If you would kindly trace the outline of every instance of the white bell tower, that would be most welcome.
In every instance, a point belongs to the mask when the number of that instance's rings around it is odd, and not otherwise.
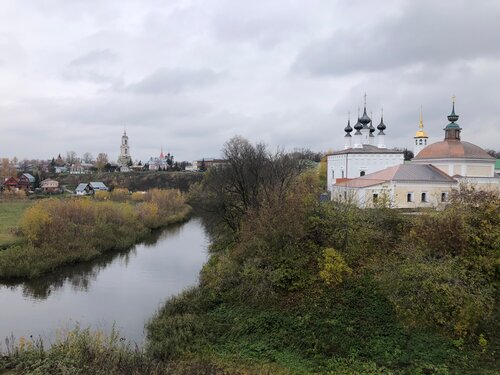
[[[428,137],[424,129],[422,112],[422,108],[421,107],[420,114],[419,129],[416,133],[414,137],[414,156],[417,156],[420,151],[425,148],[428,144]]]

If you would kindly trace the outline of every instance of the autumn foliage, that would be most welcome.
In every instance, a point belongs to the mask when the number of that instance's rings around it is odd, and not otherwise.
[[[183,219],[189,215],[190,209],[185,205],[183,196],[176,190],[164,190],[156,189],[144,194],[144,202],[129,201],[128,191],[117,189],[116,193],[96,192],[95,199],[84,198],[66,199],[49,199],[41,200],[26,211],[20,223],[20,230],[28,242],[24,247],[15,246],[0,253],[0,277],[28,276],[33,277],[67,263],[71,263],[90,259],[106,251],[126,249],[149,234],[152,230]]]

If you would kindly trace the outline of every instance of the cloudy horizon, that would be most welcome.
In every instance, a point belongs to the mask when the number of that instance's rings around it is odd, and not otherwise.
[[[254,142],[264,142],[272,148],[307,148],[318,151],[341,149],[348,111],[354,121],[366,91],[368,113],[373,112],[374,124],[378,124],[383,106],[387,147],[411,147],[422,105],[425,128],[432,142],[441,140],[451,106],[451,95],[457,95],[456,108],[463,139],[487,149],[499,150],[500,132],[498,102],[500,87],[500,24],[500,2],[491,0],[481,2],[413,0],[386,0],[382,2],[313,0],[270,0],[263,2],[180,0],[65,1],[61,0],[3,0],[0,22],[0,157],[49,159],[72,149],[78,154],[106,152],[111,160],[117,160],[122,130],[127,129],[133,159],[145,161],[163,151],[173,153],[178,161],[220,156],[224,142],[238,134]]]

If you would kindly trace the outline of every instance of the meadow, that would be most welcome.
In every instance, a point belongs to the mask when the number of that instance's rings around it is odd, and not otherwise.
[[[0,249],[19,243],[22,239],[16,233],[16,229],[26,209],[32,205],[32,202],[25,200],[16,200],[12,201],[0,202]]]

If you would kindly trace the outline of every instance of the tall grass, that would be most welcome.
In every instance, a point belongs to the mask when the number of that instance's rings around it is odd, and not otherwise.
[[[155,360],[144,351],[120,336],[119,332],[113,329],[109,336],[100,331],[93,332],[88,329],[77,328],[60,336],[52,346],[47,347],[41,339],[26,339],[22,337],[16,341],[12,338],[7,340],[7,351],[4,357],[0,356],[0,373],[15,374],[44,374],[57,375],[78,374],[107,375],[120,374],[135,375],[152,374],[180,375],[197,374],[213,374],[218,373],[215,367],[207,362],[199,361],[187,363],[183,362],[167,362]]]
[[[0,253],[0,278],[28,277],[32,278],[66,264],[89,260],[107,251],[114,250],[122,250],[145,238],[152,230],[172,223],[181,221],[188,217],[191,211],[190,207],[185,204],[183,196],[177,191],[155,189],[145,195],[145,201],[140,203],[103,201],[81,198],[61,200],[57,199],[43,200],[27,209],[20,222],[20,230],[27,242],[24,246],[13,246]],[[119,193],[120,200],[125,196]]]

